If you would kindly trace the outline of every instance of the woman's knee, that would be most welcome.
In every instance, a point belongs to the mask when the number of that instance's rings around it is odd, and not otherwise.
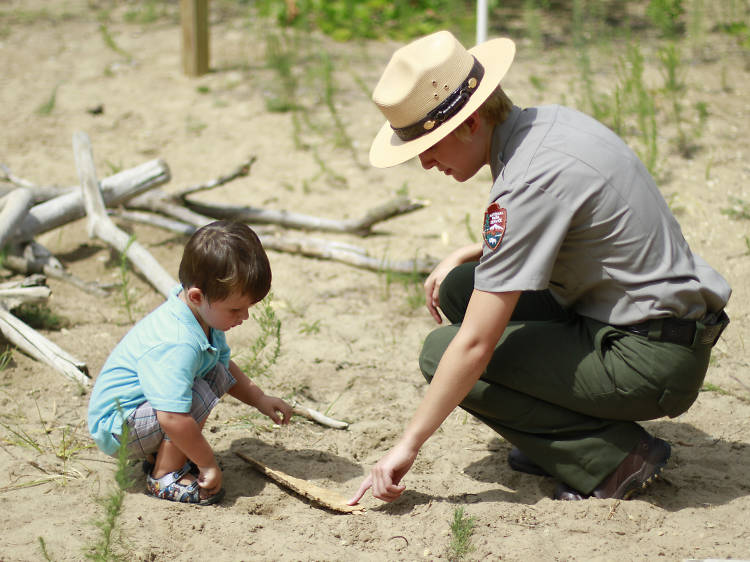
[[[462,321],[465,314],[468,303],[474,288],[474,271],[478,262],[470,262],[458,266],[449,272],[440,285],[439,294],[440,307],[444,315],[453,323],[458,323]]]
[[[425,339],[419,358],[419,364],[421,372],[427,381],[430,382],[436,371],[439,363],[446,349],[458,331],[459,325],[451,325],[447,326],[443,326],[432,331]]]

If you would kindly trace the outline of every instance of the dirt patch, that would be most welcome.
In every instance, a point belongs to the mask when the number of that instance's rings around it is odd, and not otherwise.
[[[337,515],[314,507],[262,477],[232,452],[239,449],[275,468],[349,496],[372,465],[394,443],[425,389],[416,362],[421,342],[434,324],[425,310],[412,304],[417,283],[328,261],[272,252],[274,309],[282,324],[282,352],[270,375],[257,380],[266,390],[351,422],[348,431],[329,430],[302,419],[278,429],[229,397],[209,420],[209,438],[224,469],[227,497],[220,506],[203,509],[154,500],[143,494],[143,476],[126,495],[119,531],[130,560],[386,560],[445,559],[454,509],[462,505],[476,520],[471,559],[622,560],[749,557],[750,553],[750,482],[750,380],[745,342],[748,338],[749,223],[723,214],[733,197],[750,202],[748,73],[743,52],[731,37],[715,32],[706,37],[707,56],[687,56],[685,108],[704,101],[710,111],[691,160],[678,155],[666,117],[659,133],[661,188],[675,210],[691,247],[726,276],[735,291],[727,309],[733,322],[715,351],[706,381],[711,385],[690,411],[676,419],[648,422],[646,428],[673,443],[673,455],[661,481],[635,501],[554,502],[552,480],[513,473],[504,461],[510,445],[461,411],[454,412],[426,445],[406,480],[408,490],[400,501],[388,506],[366,496],[364,515]],[[98,22],[83,2],[68,2],[67,13],[26,21],[18,13],[44,9],[46,1],[3,1],[0,40],[0,160],[18,175],[40,184],[73,185],[77,182],[71,139],[77,129],[89,133],[100,178],[159,156],[173,172],[167,191],[203,182],[229,172],[251,155],[258,157],[250,175],[198,196],[203,199],[295,211],[332,218],[352,218],[402,192],[432,202],[427,209],[387,221],[371,236],[304,234],[359,245],[375,257],[440,257],[477,234],[489,184],[487,170],[464,185],[421,170],[416,162],[383,171],[367,167],[367,150],[382,119],[367,97],[394,47],[392,43],[335,44],[315,36],[330,54],[336,86],[335,107],[349,141],[340,143],[331,131],[332,114],[302,72],[299,87],[310,114],[268,112],[268,96],[278,95],[278,75],[266,68],[259,26],[238,18],[218,18],[212,24],[212,73],[194,80],[180,73],[179,24],[166,19],[150,25],[110,23],[107,30],[128,57],[105,46]],[[1,432],[0,463],[0,558],[7,561],[41,559],[40,536],[52,560],[78,560],[98,538],[102,509],[95,499],[112,491],[114,462],[89,446],[84,426],[88,394],[47,367],[17,352],[0,375]],[[131,324],[120,291],[99,299],[50,278],[52,311],[68,320],[66,328],[44,334],[87,364],[94,375]],[[519,55],[504,84],[518,105],[564,102],[574,106],[582,87],[573,49],[553,46],[541,53],[519,39]],[[77,277],[119,283],[118,259],[101,243],[87,238],[83,220],[39,236]],[[124,223],[171,273],[176,269],[184,238],[150,227]],[[140,277],[130,275],[132,309],[139,318],[162,300]],[[617,44],[593,59],[594,80],[604,88],[616,81]],[[234,352],[241,360],[259,333],[251,321],[227,334]],[[648,76],[659,78],[656,45],[642,43]],[[52,110],[39,110],[54,98]]]

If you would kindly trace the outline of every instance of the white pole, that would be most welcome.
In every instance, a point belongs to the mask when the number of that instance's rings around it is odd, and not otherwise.
[[[477,0],[476,19],[476,43],[477,45],[487,40],[487,28],[488,26],[487,21],[488,9],[487,0]]]

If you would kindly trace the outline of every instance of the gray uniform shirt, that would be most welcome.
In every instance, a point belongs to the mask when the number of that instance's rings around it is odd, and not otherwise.
[[[665,316],[698,320],[723,308],[732,292],[726,280],[690,249],[679,226],[647,170],[630,148],[606,126],[575,110],[557,105],[525,109],[514,107],[507,120],[493,131],[490,162],[494,183],[490,194],[482,258],[475,272],[475,289],[490,292],[549,289],[561,305],[585,316],[610,324],[625,325]]]

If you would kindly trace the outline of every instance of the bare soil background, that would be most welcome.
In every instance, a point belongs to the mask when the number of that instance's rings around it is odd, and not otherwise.
[[[226,498],[219,507],[199,508],[148,498],[141,473],[126,496],[116,533],[117,549],[127,560],[400,560],[447,559],[453,510],[462,506],[476,522],[469,559],[539,560],[750,559],[750,375],[745,344],[748,339],[749,222],[723,214],[735,198],[750,202],[749,85],[747,50],[706,22],[704,36],[684,45],[685,108],[704,101],[710,111],[691,160],[678,154],[664,96],[659,96],[659,182],[693,249],[726,276],[735,290],[727,310],[733,322],[715,349],[704,392],[690,411],[676,419],[647,422],[646,428],[672,443],[673,453],[662,480],[635,500],[562,503],[550,499],[554,481],[512,472],[505,461],[510,444],[460,410],[455,411],[425,446],[405,481],[408,489],[402,499],[388,506],[366,495],[364,515],[339,515],[316,507],[267,480],[232,452],[237,449],[278,469],[350,496],[374,462],[393,444],[425,390],[416,356],[434,321],[415,300],[421,292],[419,281],[291,254],[268,252],[274,272],[273,308],[281,323],[281,355],[269,374],[256,379],[265,390],[352,423],[347,431],[327,429],[296,417],[289,427],[278,428],[230,397],[223,400],[208,423],[208,437],[224,470]],[[305,111],[268,112],[267,100],[283,94],[285,83],[267,63],[268,23],[214,10],[211,23],[212,73],[191,80],[180,71],[180,25],[173,14],[150,23],[129,23],[123,15],[132,3],[114,4],[105,28],[119,50],[107,45],[94,3],[0,0],[0,162],[36,184],[77,185],[71,138],[78,129],[90,134],[99,178],[157,157],[167,161],[172,175],[167,191],[211,180],[234,169],[250,155],[258,157],[248,176],[197,196],[202,200],[289,210],[331,218],[353,218],[400,193],[431,201],[428,208],[382,223],[371,236],[296,233],[359,245],[378,258],[440,257],[479,234],[490,177],[486,170],[464,185],[421,169],[416,161],[385,171],[367,166],[367,150],[382,120],[368,96],[397,42],[335,43],[318,35],[297,36],[297,97]],[[0,561],[44,560],[41,537],[50,560],[81,560],[100,539],[101,499],[113,491],[115,462],[93,448],[72,449],[91,445],[85,426],[88,391],[17,351],[0,376]],[[110,350],[131,326],[120,289],[101,299],[50,278],[50,310],[66,320],[65,328],[44,334],[87,364],[94,378]],[[580,101],[582,86],[575,50],[565,41],[565,30],[550,25],[545,49],[534,47],[516,18],[503,29],[518,42],[519,54],[503,85],[518,105]],[[119,257],[99,241],[88,239],[83,219],[38,237],[75,275],[87,280],[120,283]],[[175,277],[184,237],[155,228],[122,222]],[[623,44],[613,39],[591,54],[594,81],[605,92],[615,82]],[[161,296],[131,271],[129,292],[137,319],[161,303]],[[252,320],[227,334],[241,364],[260,331]],[[656,38],[645,35],[637,40],[645,57],[647,81],[661,85]],[[321,52],[330,56],[334,112],[325,104],[320,78],[304,71],[320,63]],[[334,120],[340,118],[347,139],[337,138]],[[693,112],[687,129],[696,130]]]

